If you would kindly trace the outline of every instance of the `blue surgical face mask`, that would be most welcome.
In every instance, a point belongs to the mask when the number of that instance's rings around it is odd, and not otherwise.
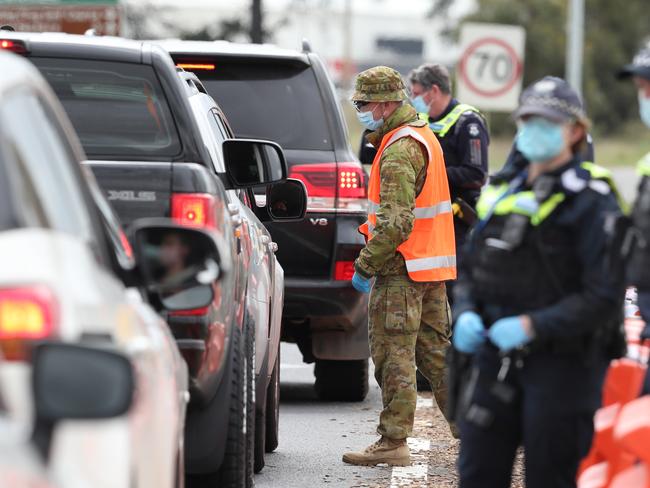
[[[646,126],[650,128],[650,98],[647,98],[643,92],[639,90],[638,94],[639,108],[640,117],[643,122]]]
[[[534,163],[542,163],[554,158],[560,154],[564,148],[565,144],[563,129],[563,125],[541,118],[537,117],[528,120],[521,125],[516,137],[516,148],[522,153],[525,158]]]
[[[361,112],[357,111],[356,114],[359,121],[363,126],[372,131],[379,129],[383,125],[384,121],[383,117],[378,120],[374,120],[373,116],[372,111]]]
[[[424,99],[423,95],[419,95],[416,97],[411,99],[411,103],[415,109],[418,113],[426,113],[428,114],[430,108],[430,104],[427,104]]]

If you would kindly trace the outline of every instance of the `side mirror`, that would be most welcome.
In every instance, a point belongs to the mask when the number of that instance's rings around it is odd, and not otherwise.
[[[63,343],[43,343],[35,347],[33,354],[33,389],[37,424],[53,426],[58,421],[70,419],[105,419],[120,416],[127,412],[131,405],[134,391],[134,373],[129,359],[125,356],[109,350]]]
[[[304,219],[307,208],[307,192],[304,184],[301,180],[291,178],[279,183],[269,185],[266,198],[268,214],[273,221],[300,221]]]
[[[287,177],[287,164],[282,149],[278,144],[268,141],[241,139],[230,139],[223,142],[223,155],[227,173],[235,187],[244,188],[260,186],[281,181]]]
[[[157,297],[162,307],[170,311],[194,309],[208,306],[214,298],[214,283],[231,270],[225,245],[211,233],[197,228],[191,228],[176,224],[166,219],[142,219],[137,221],[132,228],[132,241],[135,255],[145,286],[150,293]]]

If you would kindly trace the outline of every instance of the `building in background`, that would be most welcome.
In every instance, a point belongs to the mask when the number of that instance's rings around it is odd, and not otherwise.
[[[12,0],[0,0],[0,23],[11,25],[18,31],[35,32],[63,32],[79,34],[83,34],[89,29],[94,29],[98,35],[119,35],[121,26],[121,12],[117,0],[24,0],[20,1]]]
[[[474,4],[473,0],[457,0],[446,18],[428,16],[434,1],[428,0],[263,0],[264,21],[268,41],[285,48],[300,49],[303,39],[308,39],[312,49],[327,60],[336,83],[349,81],[351,74],[377,64],[391,65],[405,74],[412,68],[426,61],[454,64],[458,55],[457,47],[442,37],[441,33],[447,25],[467,13]],[[220,38],[219,25],[248,24],[251,0],[126,0],[124,5],[136,7],[148,4],[152,7],[147,10],[150,14],[144,21],[149,22],[150,37],[182,37],[192,32],[211,32],[214,38]],[[229,36],[234,40],[248,42],[249,37],[245,32]],[[128,24],[125,29],[126,35],[134,35]],[[156,12],[156,18],[152,17],[151,12]]]

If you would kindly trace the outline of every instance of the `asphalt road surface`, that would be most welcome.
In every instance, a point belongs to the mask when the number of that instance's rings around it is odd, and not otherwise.
[[[381,402],[380,391],[374,379],[370,377],[370,392],[365,401],[360,403],[329,403],[318,401],[313,390],[313,365],[305,365],[296,346],[282,343],[280,438],[280,445],[276,452],[267,456],[266,467],[255,479],[258,488],[305,488],[328,487],[332,488],[427,487],[456,487],[456,475],[454,465],[458,444],[449,434],[444,420],[428,395],[420,395],[413,438],[410,442],[414,466],[407,468],[378,467],[374,468],[347,466],[340,460],[344,451],[363,448],[378,439],[375,431]],[[633,168],[619,168],[614,170],[614,177],[625,200],[632,202],[636,194],[637,176]],[[515,476],[513,486],[521,486],[521,476]]]

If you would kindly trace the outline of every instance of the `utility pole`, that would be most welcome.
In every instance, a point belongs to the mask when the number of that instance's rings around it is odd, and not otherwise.
[[[264,42],[263,35],[262,2],[262,0],[252,0],[251,13],[251,28],[250,33],[251,41],[254,43],[260,44]]]
[[[343,81],[346,86],[351,80],[353,75],[352,52],[352,21],[353,17],[352,0],[345,0],[344,6],[342,27],[343,29],[342,35],[343,45]]]
[[[565,76],[573,88],[582,93],[583,56],[584,44],[584,29],[585,7],[585,0],[569,0],[569,7],[567,29],[567,38],[566,61]]]

